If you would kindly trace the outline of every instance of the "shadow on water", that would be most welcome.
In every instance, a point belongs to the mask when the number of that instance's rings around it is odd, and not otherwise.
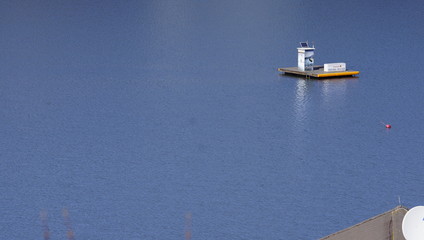
[[[72,227],[72,223],[69,215],[69,211],[65,208],[63,209],[62,210],[62,217],[63,215],[64,222],[66,229],[66,235],[68,240],[75,240],[75,235]],[[40,213],[40,217],[43,230],[43,236],[44,240],[49,240],[51,235],[50,229],[48,223],[48,214],[46,210],[42,210]]]
[[[75,240],[75,233],[72,226],[72,222],[70,218],[69,212],[67,208],[63,208],[62,211],[62,215],[66,229],[66,235],[68,240]],[[41,210],[40,213],[40,219],[43,232],[43,239],[46,240],[50,240],[51,238],[51,231],[49,227],[48,220],[48,214],[47,210]],[[188,211],[185,215],[185,226],[184,230],[185,240],[191,240],[192,238],[192,213]]]
[[[291,126],[293,143],[296,149],[301,150],[307,149],[306,143],[312,138],[316,130],[311,126],[316,126],[317,124],[325,126],[325,125],[320,118],[322,113],[337,115],[348,104],[346,99],[350,89],[360,78],[356,76],[348,77],[314,78],[310,78],[302,77],[291,74],[279,74],[281,79],[295,84],[292,91],[292,107],[293,117]],[[302,159],[306,159],[307,157],[303,155],[303,151],[296,151],[296,154]]]

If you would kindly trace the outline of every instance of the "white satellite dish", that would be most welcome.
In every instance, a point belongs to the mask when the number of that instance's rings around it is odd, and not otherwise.
[[[405,239],[410,240],[420,240],[424,239],[424,206],[416,206],[408,211],[404,217],[402,223],[402,229]]]

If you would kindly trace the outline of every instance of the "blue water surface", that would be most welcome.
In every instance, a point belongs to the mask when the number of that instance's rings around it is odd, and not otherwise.
[[[262,1],[170,1],[19,1],[0,2],[0,239],[43,239],[43,232],[50,232],[50,239],[66,239],[66,231],[72,231],[77,239],[185,239],[185,232],[192,231],[192,239],[318,239],[393,208],[400,203],[408,207],[423,205],[424,133],[422,62],[424,32],[422,28],[424,3],[417,1],[289,1],[266,0]],[[297,66],[297,43],[306,40],[316,43],[315,63],[346,62],[348,68],[361,71],[359,77],[317,80],[278,74],[277,67]],[[62,209],[69,210],[69,217],[62,217]],[[386,129],[384,124],[392,124],[392,129]]]

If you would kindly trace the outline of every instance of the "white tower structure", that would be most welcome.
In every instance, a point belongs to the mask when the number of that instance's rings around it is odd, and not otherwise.
[[[302,42],[300,43],[301,47],[296,49],[298,49],[298,66],[299,70],[304,71],[311,71],[313,70],[314,60],[314,52],[315,48],[313,47],[309,47],[308,43],[306,42]]]

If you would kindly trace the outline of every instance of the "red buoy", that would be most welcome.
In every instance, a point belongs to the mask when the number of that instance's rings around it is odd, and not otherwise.
[[[391,125],[389,124],[384,125],[387,127],[385,128],[391,128]]]

